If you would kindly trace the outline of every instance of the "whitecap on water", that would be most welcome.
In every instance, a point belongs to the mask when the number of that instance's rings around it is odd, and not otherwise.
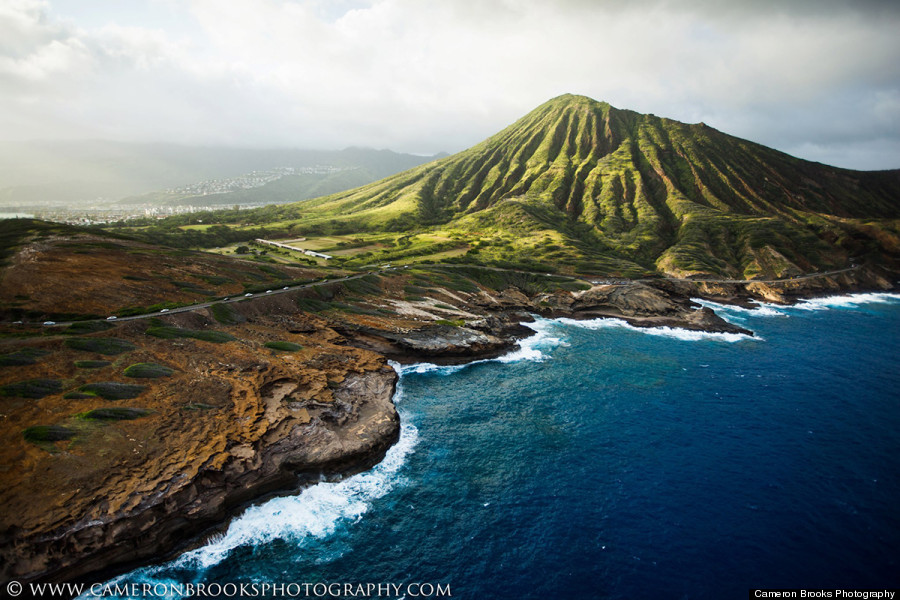
[[[439,365],[432,363],[416,363],[408,365],[400,365],[390,361],[396,370],[403,375],[410,374],[415,374],[438,373],[444,375],[452,374],[466,367],[468,364],[454,365]]]
[[[553,326],[553,321],[539,318],[531,323],[523,323],[524,326],[535,331],[534,335],[519,341],[519,349],[492,360],[503,363],[515,362],[525,360],[540,362],[548,358],[541,349],[547,349],[567,344],[562,338],[551,334]]]
[[[731,343],[746,340],[754,340],[761,341],[763,338],[737,333],[719,333],[689,330],[669,327],[654,327],[646,328],[634,326],[621,319],[609,318],[601,318],[584,321],[566,318],[562,318],[557,320],[567,325],[589,329],[599,330],[609,328],[623,328],[650,335],[673,338],[685,341],[696,341],[705,340],[722,341]]]
[[[750,301],[758,306],[758,308],[749,308],[733,305],[723,304],[700,298],[692,298],[692,301],[709,308],[734,315],[767,316],[789,316],[790,310],[801,310],[805,311],[824,310],[844,308],[857,308],[860,304],[875,303],[886,303],[900,301],[900,293],[862,293],[832,296],[800,300],[795,305],[782,305],[767,303],[756,300]]]
[[[562,338],[551,334],[553,324],[552,320],[537,318],[534,322],[521,324],[535,332],[533,335],[518,341],[518,348],[504,355],[495,358],[475,360],[459,365],[439,365],[425,362],[402,366],[396,363],[391,363],[400,374],[415,374],[436,373],[442,375],[448,375],[459,371],[471,365],[490,362],[509,363],[524,361],[542,362],[547,359],[548,355],[541,351],[567,344]]]
[[[845,295],[824,297],[803,300],[788,308],[800,310],[824,310],[838,308],[857,308],[860,304],[873,303],[886,303],[900,301],[900,294],[894,293],[861,293]]]
[[[782,305],[762,302],[757,300],[750,301],[758,306],[758,308],[752,309],[744,309],[751,313],[758,316],[789,316],[781,310],[786,307]]]
[[[337,482],[323,482],[305,489],[297,496],[279,497],[250,508],[230,523],[226,532],[206,545],[184,554],[168,566],[177,567],[208,568],[224,560],[233,549],[247,545],[259,545],[279,539],[301,542],[305,538],[322,538],[334,532],[340,522],[357,520],[367,512],[373,501],[384,496],[404,480],[400,471],[418,441],[418,431],[404,415],[399,442],[389,449],[383,461],[369,471],[357,474]]]
[[[785,308],[781,305],[766,303],[755,300],[750,301],[757,306],[752,308],[742,306],[720,303],[700,298],[691,298],[692,301],[703,306],[714,310],[718,313],[724,312],[737,315],[758,316],[789,316],[781,310]]]

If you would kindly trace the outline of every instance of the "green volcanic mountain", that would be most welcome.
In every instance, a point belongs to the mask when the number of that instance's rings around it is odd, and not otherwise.
[[[358,234],[376,244],[363,260],[394,260],[439,250],[459,261],[517,264],[584,273],[635,275],[659,272],[678,276],[707,274],[738,278],[780,277],[844,267],[859,257],[893,261],[900,253],[900,170],[873,172],[852,171],[806,161],[718,131],[702,123],[688,124],[617,108],[582,96],[565,95],[547,102],[507,128],[470,149],[357,189],[314,200],[216,217],[220,223],[273,225],[292,235]],[[387,232],[397,235],[374,239],[364,236]]]

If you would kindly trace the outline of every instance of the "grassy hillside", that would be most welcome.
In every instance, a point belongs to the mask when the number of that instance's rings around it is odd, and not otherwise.
[[[900,171],[858,172],[805,161],[720,132],[701,123],[693,125],[619,109],[585,97],[568,95],[549,101],[499,133],[468,150],[350,191],[308,201],[248,211],[215,213],[167,222],[146,233],[179,238],[179,228],[199,219],[229,226],[219,232],[235,238],[251,228],[265,227],[273,236],[349,236],[366,251],[340,258],[346,265],[395,260],[446,260],[527,266],[571,272],[633,275],[657,272],[686,276],[704,274],[743,278],[778,277],[845,266],[858,255],[878,259],[900,255]]]

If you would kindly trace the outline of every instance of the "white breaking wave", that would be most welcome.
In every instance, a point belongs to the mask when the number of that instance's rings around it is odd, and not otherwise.
[[[691,298],[692,301],[703,306],[714,310],[718,312],[735,313],[743,315],[756,316],[778,316],[787,317],[788,315],[783,310],[786,306],[752,300],[751,302],[756,305],[756,308],[749,308],[741,306],[720,303],[700,298]]]
[[[900,301],[900,294],[894,293],[861,293],[847,295],[833,296],[803,300],[788,308],[800,310],[826,310],[836,308],[857,308],[860,304],[873,303],[887,303]]]
[[[472,365],[491,362],[508,363],[523,361],[541,362],[550,357],[540,349],[548,349],[567,344],[564,339],[550,334],[554,321],[538,317],[533,323],[521,323],[526,327],[535,331],[533,335],[518,341],[518,348],[504,355],[494,358],[476,360],[457,365],[441,365],[425,362],[402,366],[391,363],[402,374],[414,374],[437,373],[443,375],[455,373]]]
[[[248,508],[243,514],[231,522],[223,535],[204,546],[184,554],[168,566],[209,568],[225,559],[232,550],[240,546],[259,545],[279,539],[298,540],[309,537],[322,538],[333,533],[341,522],[359,520],[369,509],[373,501],[386,495],[405,479],[399,474],[418,441],[418,430],[404,417],[399,441],[389,449],[383,461],[370,470],[336,482],[322,482],[307,488],[295,496],[274,498],[262,504]]]
[[[755,309],[744,309],[755,315],[762,316],[780,316],[787,317],[788,315],[782,311],[786,306],[772,303],[767,303],[756,300],[752,300],[750,301],[759,307]]]
[[[558,321],[567,325],[596,330],[611,328],[623,328],[650,335],[673,338],[685,341],[698,341],[705,340],[722,341],[731,343],[746,340],[753,340],[762,341],[762,338],[739,333],[717,333],[668,327],[656,327],[646,328],[634,326],[621,319],[609,318],[601,318],[583,321],[561,317]]]
[[[503,363],[509,363],[524,360],[541,362],[548,358],[541,350],[567,344],[562,338],[552,335],[553,321],[539,318],[531,323],[523,323],[524,326],[535,331],[534,335],[519,341],[519,349],[492,360]]]
[[[791,310],[813,311],[846,308],[858,308],[860,304],[875,303],[887,303],[900,301],[900,294],[884,292],[885,293],[858,293],[800,300],[795,305],[781,305],[761,302],[756,300],[751,301],[759,308],[749,308],[733,305],[723,304],[700,298],[692,298],[691,300],[701,305],[715,310],[733,314],[757,316],[779,316],[788,317]]]
[[[383,460],[370,470],[333,482],[321,482],[304,489],[298,495],[275,498],[247,509],[230,523],[225,533],[210,540],[207,544],[183,554],[173,561],[163,565],[141,569],[133,573],[143,578],[150,578],[171,568],[188,568],[207,569],[221,562],[235,549],[242,546],[254,546],[280,539],[301,542],[305,538],[323,538],[334,532],[340,523],[357,521],[368,511],[373,501],[385,496],[398,485],[406,482],[401,472],[418,441],[418,430],[401,411],[401,430],[399,440],[387,452]],[[402,370],[392,364],[401,376],[393,401],[398,404],[402,398]]]
[[[404,365],[396,367],[401,374],[423,374],[433,372],[437,372],[443,374],[449,374],[454,373],[466,367],[472,363],[468,363],[457,365],[439,365],[432,363],[414,363],[416,364]]]

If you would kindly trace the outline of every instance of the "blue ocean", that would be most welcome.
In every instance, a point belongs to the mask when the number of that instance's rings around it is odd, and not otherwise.
[[[400,441],[373,470],[249,508],[222,535],[168,563],[139,569],[115,580],[119,583],[296,583],[298,587],[276,589],[266,597],[347,597],[345,585],[396,583],[381,598],[435,597],[442,590],[464,599],[570,599],[744,598],[749,588],[897,588],[900,575],[900,294],[864,294],[806,301],[790,308],[762,305],[752,310],[705,303],[724,317],[757,333],[753,336],[635,328],[616,320],[539,320],[530,325],[536,333],[509,356],[459,367],[397,366],[402,376],[396,400],[404,424]]]

